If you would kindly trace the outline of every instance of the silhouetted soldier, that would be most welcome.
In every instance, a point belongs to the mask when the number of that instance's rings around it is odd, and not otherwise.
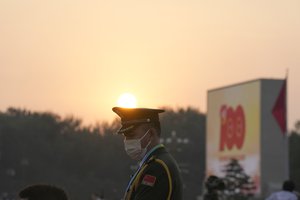
[[[130,200],[182,200],[182,181],[180,176],[179,169],[176,162],[167,151],[163,144],[160,144],[160,137],[161,129],[159,119],[159,114],[165,111],[158,109],[136,108],[126,108],[114,107],[113,111],[120,116],[122,126],[118,133],[124,135],[124,142],[125,150],[132,159],[140,161],[140,164],[138,169],[129,182],[123,199]]]

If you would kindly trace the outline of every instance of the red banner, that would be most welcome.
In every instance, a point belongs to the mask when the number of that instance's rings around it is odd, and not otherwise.
[[[286,84],[287,80],[284,80],[284,81],[279,94],[276,101],[274,107],[273,105],[272,113],[278,124],[282,132],[282,134],[286,134],[287,129],[286,116],[287,111],[286,110]]]

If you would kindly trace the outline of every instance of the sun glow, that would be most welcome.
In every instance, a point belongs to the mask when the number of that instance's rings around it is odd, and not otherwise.
[[[121,95],[120,96],[117,103],[119,107],[120,106],[121,107],[132,108],[136,107],[137,103],[136,97],[133,94],[129,93],[125,93]]]

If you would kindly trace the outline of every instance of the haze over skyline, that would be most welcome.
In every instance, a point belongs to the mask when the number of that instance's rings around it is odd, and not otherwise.
[[[25,108],[34,111],[50,111],[62,116],[73,115],[90,124],[105,120],[110,121],[117,116],[110,109],[117,104],[118,96],[128,91],[136,96],[138,107],[157,107],[168,106],[173,108],[190,106],[206,112],[207,90],[261,78],[284,79],[288,68],[288,128],[293,129],[295,121],[300,120],[300,77],[300,0],[268,0],[262,1],[230,0],[226,1],[182,0],[139,1],[135,0],[121,1],[84,0],[71,1],[1,0],[0,5],[0,66],[1,90],[0,111],[4,111],[9,107]]]

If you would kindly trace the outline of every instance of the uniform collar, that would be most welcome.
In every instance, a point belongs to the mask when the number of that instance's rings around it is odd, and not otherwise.
[[[151,155],[156,153],[157,151],[158,150],[164,148],[164,145],[163,144],[159,144],[155,146],[152,148],[152,149],[147,152],[147,153],[143,158],[140,163],[140,167],[141,166],[150,158],[151,158]]]

